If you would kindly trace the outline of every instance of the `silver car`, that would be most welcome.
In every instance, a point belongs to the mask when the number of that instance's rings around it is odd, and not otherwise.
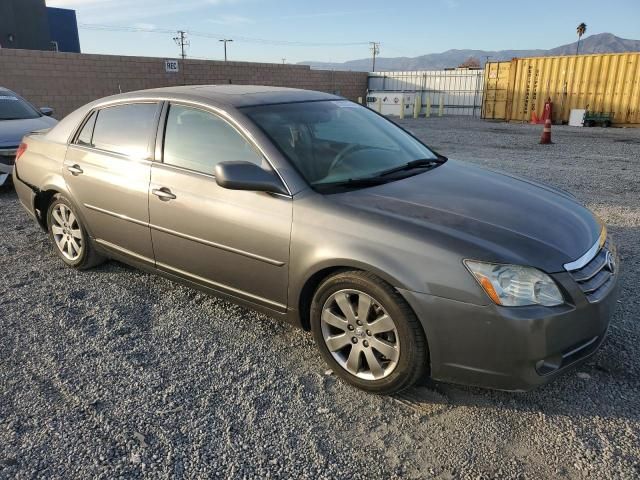
[[[50,128],[58,122],[49,116],[54,112],[51,108],[44,107],[39,110],[14,92],[5,88],[0,87],[0,187],[10,178],[17,149],[23,136],[33,131]]]
[[[538,183],[443,157],[390,121],[367,108],[331,94],[293,89],[229,85],[180,87],[134,92],[98,100],[74,112],[47,133],[27,135],[17,155],[14,182],[22,205],[48,233],[57,255],[67,266],[84,269],[110,257],[231,299],[312,331],[323,359],[346,381],[370,392],[389,393],[406,388],[427,373],[434,379],[508,390],[526,390],[548,381],[592,355],[603,342],[615,302],[619,267],[616,249],[603,224],[568,193]]]

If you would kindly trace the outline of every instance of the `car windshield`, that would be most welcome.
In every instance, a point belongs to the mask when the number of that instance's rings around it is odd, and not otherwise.
[[[289,159],[312,187],[317,188],[342,184],[365,186],[375,184],[378,178],[388,182],[399,177],[387,174],[412,170],[419,170],[440,160],[437,155],[393,123],[364,107],[346,100],[337,100],[244,107],[243,111],[262,129]]]
[[[11,92],[4,91],[0,91],[0,120],[11,120],[32,119],[40,116],[39,112],[29,104],[22,99]]]

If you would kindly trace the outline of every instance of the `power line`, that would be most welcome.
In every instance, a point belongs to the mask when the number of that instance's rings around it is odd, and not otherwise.
[[[234,41],[267,45],[314,47],[347,46],[356,46],[369,44],[369,42],[308,42],[277,40],[239,36],[234,36]],[[80,23],[78,27],[88,30],[113,31],[137,33],[155,33],[160,34],[175,33],[176,30],[111,25],[91,24]],[[186,32],[192,37],[210,38],[220,40],[226,40],[226,36],[218,33],[195,31]]]
[[[259,38],[238,36],[234,36],[234,40],[246,43],[254,43],[268,45],[295,46],[310,47],[344,46],[350,46],[367,45],[368,42],[304,42],[294,41],[274,40]],[[224,36],[219,34],[195,31],[188,32],[194,37],[198,37],[220,39],[224,39]]]
[[[134,27],[126,26],[106,25],[94,24],[87,24],[79,23],[78,26],[83,29],[90,30],[98,30],[113,31],[130,32],[153,33],[160,33],[164,34],[169,33],[173,33],[177,30],[162,29],[152,28]]]

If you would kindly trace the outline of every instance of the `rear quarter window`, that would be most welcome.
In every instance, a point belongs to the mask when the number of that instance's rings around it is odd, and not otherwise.
[[[97,116],[97,112],[93,112],[82,128],[77,138],[75,143],[79,145],[88,146],[93,146],[92,141],[93,132]]]

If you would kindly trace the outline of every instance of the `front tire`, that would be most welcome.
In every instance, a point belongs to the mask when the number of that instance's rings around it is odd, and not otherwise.
[[[55,194],[49,206],[47,213],[47,222],[49,237],[56,253],[67,266],[78,269],[88,269],[103,262],[104,258],[96,253],[89,236],[71,202],[61,194]]]
[[[347,271],[328,278],[319,286],[313,298],[310,315],[313,335],[322,356],[337,375],[348,383],[366,391],[378,394],[391,394],[410,387],[424,374],[428,356],[427,344],[421,325],[406,301],[387,283],[370,273],[358,271]]]

